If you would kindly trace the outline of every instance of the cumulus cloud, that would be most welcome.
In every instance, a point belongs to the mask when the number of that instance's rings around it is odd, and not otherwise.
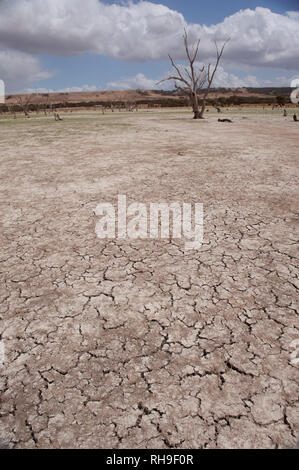
[[[57,91],[60,92],[66,92],[70,93],[75,92],[93,92],[98,90],[99,88],[95,85],[85,85],[81,86],[77,86],[62,88]]]
[[[270,10],[265,8],[258,7],[254,10],[247,9],[240,11],[229,17],[225,18],[223,22],[217,25],[207,28],[206,34],[202,35],[205,39],[214,35],[215,38],[224,38],[227,34],[232,38],[226,51],[225,60],[226,64],[251,66],[256,67],[270,67],[283,68],[291,70],[298,70],[299,21],[297,15],[283,15],[274,13]]]
[[[60,93],[105,91],[112,90],[164,90],[166,91],[174,89],[173,82],[169,81],[170,82],[159,83],[161,79],[165,78],[167,74],[163,75],[163,77],[151,78],[147,77],[143,74],[137,74],[136,76],[130,77],[124,77],[119,80],[107,83],[105,87],[93,85],[87,85],[70,87],[54,89],[41,87],[39,88],[26,88],[17,90],[18,93],[23,93],[27,94],[36,93]],[[276,87],[289,87],[294,76],[282,76],[271,79],[260,79],[253,75],[248,75],[244,77],[240,77],[235,74],[227,72],[224,68],[220,66],[216,74],[214,82],[214,88],[221,88]]]
[[[299,21],[299,11],[288,11],[287,14],[289,17],[298,21]]]
[[[213,87],[230,88],[253,87],[259,87],[260,85],[258,79],[253,75],[249,75],[243,78],[241,78],[234,74],[227,72],[223,67],[219,66],[214,79]]]
[[[106,5],[97,0],[32,0],[3,0],[0,4],[0,44],[32,53],[45,53],[67,55],[73,55],[90,52],[125,60],[138,60],[159,59],[165,56],[165,40],[171,52],[175,51],[175,46],[180,40],[185,23],[184,16],[162,5],[156,5],[149,2],[131,3],[125,6],[116,4]]]
[[[18,90],[18,93],[23,93],[27,94],[38,93],[40,94],[45,93],[64,93],[85,92],[92,92],[100,90],[98,89],[100,88],[95,85],[85,85],[81,86],[75,86],[71,87],[61,88],[54,90],[55,89],[41,87],[37,88],[27,88],[20,90]]]
[[[119,81],[109,82],[106,86],[107,89],[116,90],[127,90],[131,89],[135,90],[137,89],[146,90],[157,89],[161,90],[162,89],[166,90],[173,89],[173,84],[166,82],[160,85],[157,85],[158,79],[147,78],[144,74],[139,73],[136,76],[128,78],[121,78]]]
[[[273,87],[289,87],[292,79],[292,76],[287,77],[283,76],[271,79],[260,79],[253,75],[248,75],[244,77],[240,77],[233,73],[228,72],[220,65],[214,79],[213,88],[224,88]],[[123,78],[117,81],[111,82],[107,84],[105,89],[114,90],[133,90],[137,89],[152,90],[174,90],[174,82],[170,81],[159,84],[160,80],[164,78],[170,74],[166,74],[162,77],[156,78],[149,78],[142,74],[137,74],[136,76],[132,77]]]
[[[15,91],[19,86],[23,86],[32,82],[49,78],[54,74],[48,71],[44,71],[40,62],[37,58],[29,54],[17,51],[5,50],[0,50],[0,77],[5,83],[7,92]]]
[[[276,77],[271,79],[262,79],[258,78],[254,75],[248,75],[244,77],[240,77],[235,74],[227,72],[224,68],[220,66],[217,71],[213,85],[215,87],[233,88],[264,87],[289,87],[292,79],[291,74],[289,77],[283,76]]]
[[[0,4],[0,46],[16,49],[29,53],[42,53],[66,55],[75,55],[87,52],[99,54],[126,61],[164,60],[169,52],[178,60],[183,60],[185,54],[182,42],[182,34],[185,27],[189,30],[191,40],[202,37],[201,52],[203,60],[209,60],[214,54],[213,39],[221,41],[231,37],[224,59],[226,65],[276,67],[292,70],[298,70],[299,21],[298,12],[289,12],[285,15],[277,14],[268,9],[259,7],[254,10],[242,10],[226,18],[219,24],[208,26],[196,24],[187,25],[183,15],[165,6],[146,2],[107,5],[97,0],[22,0],[2,0]]]

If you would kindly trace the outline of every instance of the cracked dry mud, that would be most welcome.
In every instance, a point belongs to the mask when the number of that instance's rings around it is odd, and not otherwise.
[[[156,112],[77,119],[68,117],[61,123],[39,120],[0,124],[1,178],[1,259],[0,312],[1,339],[5,349],[5,361],[1,368],[0,440],[15,448],[256,448],[293,447],[297,444],[298,404],[298,366],[291,362],[292,342],[299,339],[297,309],[298,290],[296,233],[298,194],[297,170],[299,127],[280,116],[248,115],[246,121],[236,115],[234,125],[219,124],[212,112],[206,122],[192,122],[189,114]],[[129,202],[203,202],[205,215],[203,248],[185,253],[183,240],[99,240],[95,234],[95,208],[99,202],[116,202],[118,194],[126,194]]]

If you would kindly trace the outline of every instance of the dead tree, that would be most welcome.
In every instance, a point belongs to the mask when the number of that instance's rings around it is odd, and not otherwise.
[[[10,114],[15,118],[13,119],[17,119],[16,112],[14,106],[8,105],[7,106],[8,110]]]
[[[30,118],[29,112],[29,108],[32,100],[33,94],[32,94],[25,97],[19,96],[17,97],[19,105],[27,118]]]
[[[205,111],[207,99],[217,70],[225,48],[228,42],[228,39],[219,50],[219,48],[216,42],[215,43],[217,57],[214,67],[210,64],[197,67],[200,42],[199,38],[193,53],[190,49],[187,32],[185,29],[184,40],[184,44],[189,66],[183,67],[176,64],[171,56],[169,54],[169,59],[176,74],[172,75],[158,83],[159,84],[170,80],[175,82],[175,89],[189,95],[190,101],[193,109],[194,119],[202,119]],[[204,89],[203,96],[201,99],[198,94],[200,89]],[[200,100],[201,102],[201,110],[200,107]]]
[[[43,108],[45,116],[47,116],[47,111],[48,109],[51,110],[50,98],[50,94],[48,93],[49,94],[45,94],[44,96],[46,99],[44,103],[43,104]]]
[[[46,117],[47,115],[47,111],[51,112],[50,94],[48,93],[46,94],[36,95],[37,101],[38,99],[36,106],[36,114],[39,114],[39,112],[43,112]]]

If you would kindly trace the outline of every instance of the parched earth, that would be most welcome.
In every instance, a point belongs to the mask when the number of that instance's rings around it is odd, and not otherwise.
[[[298,168],[299,125],[279,115],[268,116],[256,113],[235,115],[233,124],[218,123],[216,115],[211,112],[206,121],[194,122],[188,113],[155,112],[104,116],[68,116],[60,123],[45,119],[0,121],[1,203],[1,245],[0,324],[2,356],[0,387],[1,394],[0,439],[9,446],[19,448],[275,448],[293,448],[298,441],[298,351],[299,347],[297,246]],[[204,204],[204,244],[200,250],[184,251],[184,240],[100,240],[95,233],[95,209],[100,202],[116,203],[118,194],[127,195],[128,202],[191,202]]]

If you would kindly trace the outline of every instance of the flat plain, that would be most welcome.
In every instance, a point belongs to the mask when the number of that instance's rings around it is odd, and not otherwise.
[[[299,123],[293,122],[291,110],[285,119],[280,109],[227,109],[219,117],[230,117],[234,123],[218,123],[218,114],[211,109],[203,121],[194,121],[189,110],[161,110],[126,113],[81,112],[62,114],[63,121],[55,122],[53,117],[35,116],[30,119],[0,116],[0,210],[1,214],[0,273],[0,338],[3,356],[0,366],[0,440],[9,446],[19,448],[190,448],[291,448],[298,443],[298,354],[299,344],[298,303],[298,167]],[[184,251],[184,240],[100,240],[95,233],[97,204],[104,202],[116,203],[118,195],[126,195],[129,203],[204,203],[204,243],[200,250]]]

